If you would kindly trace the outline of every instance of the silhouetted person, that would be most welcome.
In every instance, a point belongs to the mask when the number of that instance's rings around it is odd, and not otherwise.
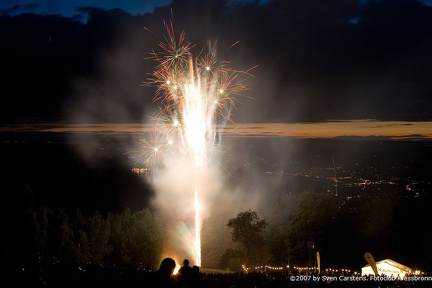
[[[191,272],[192,277],[194,280],[198,280],[200,279],[202,275],[201,275],[199,266],[195,265],[192,268],[192,274]]]
[[[174,259],[168,257],[168,258],[163,259],[158,270],[155,273],[150,285],[155,288],[166,288],[179,287],[177,282],[172,276],[174,272],[176,265],[176,263]]]
[[[180,283],[182,287],[188,287],[190,284],[192,280],[192,272],[193,274],[192,268],[193,267],[189,266],[189,261],[188,259],[184,259],[183,262],[183,264],[178,271],[177,275],[179,282]]]
[[[209,288],[216,287],[215,284],[215,282],[204,276],[205,275],[200,272],[200,267],[196,265],[195,264],[192,268],[192,284],[191,288],[199,288],[204,287]]]

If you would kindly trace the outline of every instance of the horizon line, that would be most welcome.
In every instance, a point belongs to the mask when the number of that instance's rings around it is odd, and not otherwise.
[[[385,121],[369,119],[360,119],[358,120],[340,120],[286,123],[280,122],[265,122],[229,123],[219,127],[215,123],[215,131],[225,136],[240,137],[275,137],[315,139],[360,137],[365,138],[384,138],[394,140],[432,140],[432,121]],[[155,126],[163,124],[150,124],[136,122],[120,123],[114,123],[110,122],[102,123],[81,123],[60,121],[58,122],[23,122],[5,125],[0,126],[0,133],[17,133],[30,132],[53,133],[96,133],[100,135],[142,134],[149,133],[153,130]]]

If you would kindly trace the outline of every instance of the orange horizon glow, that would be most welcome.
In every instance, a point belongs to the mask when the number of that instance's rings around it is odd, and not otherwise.
[[[394,140],[401,140],[420,139],[427,140],[432,139],[432,122],[426,121],[419,122],[401,121],[354,120],[345,120],[343,121],[309,122],[295,123],[241,123],[229,124],[218,130],[225,136],[250,137],[289,137],[310,139],[319,138],[358,137],[382,137]],[[86,124],[70,123],[21,123],[0,126],[0,133],[9,132],[32,132],[55,133],[95,133],[103,135],[130,134],[138,134],[145,133],[152,130],[152,124],[130,123],[98,123],[94,124],[90,123]]]

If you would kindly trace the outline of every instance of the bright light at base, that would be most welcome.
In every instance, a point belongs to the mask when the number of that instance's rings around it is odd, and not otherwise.
[[[178,274],[178,272],[181,267],[181,266],[177,264],[175,268],[173,273],[174,275]]]

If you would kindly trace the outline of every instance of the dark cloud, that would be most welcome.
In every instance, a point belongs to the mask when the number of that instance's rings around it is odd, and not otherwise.
[[[432,85],[430,81],[432,57],[432,38],[428,32],[432,27],[432,8],[424,1],[396,0],[365,1],[345,0],[317,1],[220,1],[175,0],[170,6],[157,8],[153,13],[134,16],[120,9],[103,10],[92,7],[81,7],[78,12],[89,20],[84,25],[79,18],[74,19],[57,16],[41,16],[33,14],[13,15],[20,6],[13,7],[13,11],[3,11],[0,21],[1,56],[4,94],[10,101],[1,107],[2,119],[30,117],[67,117],[86,114],[104,121],[111,119],[122,121],[142,121],[143,114],[155,109],[151,103],[153,89],[140,86],[151,70],[153,63],[145,59],[163,38],[163,22],[172,19],[177,31],[186,31],[187,40],[196,43],[197,51],[210,40],[217,42],[219,59],[227,60],[238,70],[245,70],[258,65],[247,80],[249,87],[232,116],[236,122],[289,121],[303,121],[331,119],[430,120],[432,115]]]
[[[0,10],[0,14],[4,16],[11,15],[20,14],[30,12],[35,12],[40,6],[39,4],[33,3],[29,3],[31,4],[21,5],[14,5],[9,8]]]

